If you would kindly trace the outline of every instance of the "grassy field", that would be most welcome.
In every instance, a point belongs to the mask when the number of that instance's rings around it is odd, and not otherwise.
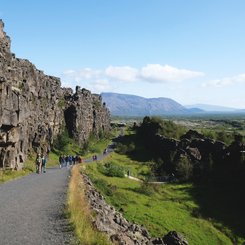
[[[146,166],[137,164],[126,157],[115,153],[99,163],[95,163],[86,166],[86,172],[91,178],[98,188],[106,197],[107,202],[114,206],[119,210],[121,210],[127,219],[137,223],[142,224],[149,230],[152,236],[162,236],[171,230],[175,230],[184,234],[190,244],[241,244],[244,240],[234,235],[231,229],[227,228],[223,224],[216,222],[210,218],[206,219],[200,216],[198,204],[194,200],[192,193],[194,190],[194,186],[190,184],[173,184],[155,185],[145,182],[141,183],[127,178],[109,177],[105,176],[99,171],[100,167],[99,165],[108,162],[114,162],[122,166],[126,169],[130,167],[133,175],[138,176]]]
[[[152,163],[150,161],[148,162],[140,162],[132,160],[131,158],[126,155],[116,154],[118,153],[113,152],[106,158],[99,162],[102,164],[108,163],[109,162],[113,164],[115,164],[124,168],[125,170],[125,174],[129,173],[127,172],[129,171],[131,176],[132,176],[145,180],[150,172],[150,167]]]

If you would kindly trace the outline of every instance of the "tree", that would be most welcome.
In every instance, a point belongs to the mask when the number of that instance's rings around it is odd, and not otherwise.
[[[72,140],[69,136],[68,131],[65,129],[62,133],[58,135],[56,140],[54,142],[54,147],[61,151],[65,151],[66,150],[66,146],[72,142]]]
[[[187,181],[191,179],[193,171],[193,167],[188,157],[184,155],[181,155],[180,158],[177,163],[176,166],[175,170],[176,176],[179,180],[183,181]]]

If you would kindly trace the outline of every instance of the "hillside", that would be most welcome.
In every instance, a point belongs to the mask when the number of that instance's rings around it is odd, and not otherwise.
[[[183,114],[187,114],[193,111],[185,108],[185,107],[173,100],[168,98],[152,98],[148,99],[143,97],[132,95],[113,93],[103,93],[101,94],[103,102],[105,102],[109,109],[112,115],[121,116],[134,116],[157,115],[162,115]]]
[[[222,106],[213,105],[205,104],[195,104],[193,105],[185,105],[185,107],[189,109],[194,108],[198,108],[204,111],[209,112],[243,112],[243,110],[241,110],[234,108]]]

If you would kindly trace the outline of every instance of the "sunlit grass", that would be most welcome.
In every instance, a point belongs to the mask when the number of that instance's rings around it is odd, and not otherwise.
[[[154,186],[153,184],[151,187],[154,191],[142,193],[142,183],[125,178],[107,177],[99,172],[95,163],[94,163],[86,167],[86,171],[93,181],[97,183],[97,187],[106,197],[107,202],[114,206],[119,210],[123,210],[123,214],[127,219],[137,223],[142,224],[149,230],[152,236],[162,236],[172,229],[182,233],[186,237],[190,244],[232,244],[231,240],[215,226],[212,222],[201,217],[195,217],[195,211],[198,210],[198,206],[194,201],[190,193],[193,187],[191,184],[167,184]],[[110,192],[106,191],[106,188],[111,188]]]
[[[130,172],[130,175],[141,179],[145,179],[150,172],[150,170],[151,162],[141,162],[135,161],[129,158],[128,156],[116,153],[117,152],[113,152],[107,157],[100,161],[101,164],[104,164],[108,162],[115,163],[120,166],[125,167],[123,168]]]
[[[72,168],[72,174],[71,179],[69,184],[68,195],[68,211],[69,217],[74,229],[76,235],[79,240],[80,244],[85,245],[107,245],[111,244],[107,238],[104,234],[97,231],[93,228],[91,220],[91,211],[89,208],[84,191],[84,185],[82,181],[82,178],[79,171],[80,167],[77,165]]]

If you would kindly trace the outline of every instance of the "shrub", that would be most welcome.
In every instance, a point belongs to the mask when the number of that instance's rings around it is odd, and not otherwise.
[[[109,162],[104,165],[100,167],[99,166],[99,171],[105,175],[111,177],[118,177],[122,178],[125,177],[125,169],[123,167],[116,165],[113,163]]]
[[[113,195],[113,191],[115,191],[115,187],[108,184],[105,180],[101,179],[94,179],[93,182],[95,185],[104,195],[111,196]]]
[[[54,147],[59,150],[62,151],[66,151],[66,147],[74,141],[69,137],[68,131],[65,129],[62,133],[58,135],[54,142]]]
[[[127,146],[121,143],[118,143],[116,146],[116,152],[120,154],[126,154],[128,148],[127,147]]]
[[[142,185],[137,189],[135,190],[139,193],[149,196],[153,195],[154,193],[158,191],[157,188],[157,186],[148,182],[149,181],[144,181],[140,184]]]
[[[181,156],[181,157],[178,162],[176,166],[175,172],[179,180],[184,181],[190,180],[190,179],[192,176],[193,171],[193,167],[190,161],[187,156]]]

